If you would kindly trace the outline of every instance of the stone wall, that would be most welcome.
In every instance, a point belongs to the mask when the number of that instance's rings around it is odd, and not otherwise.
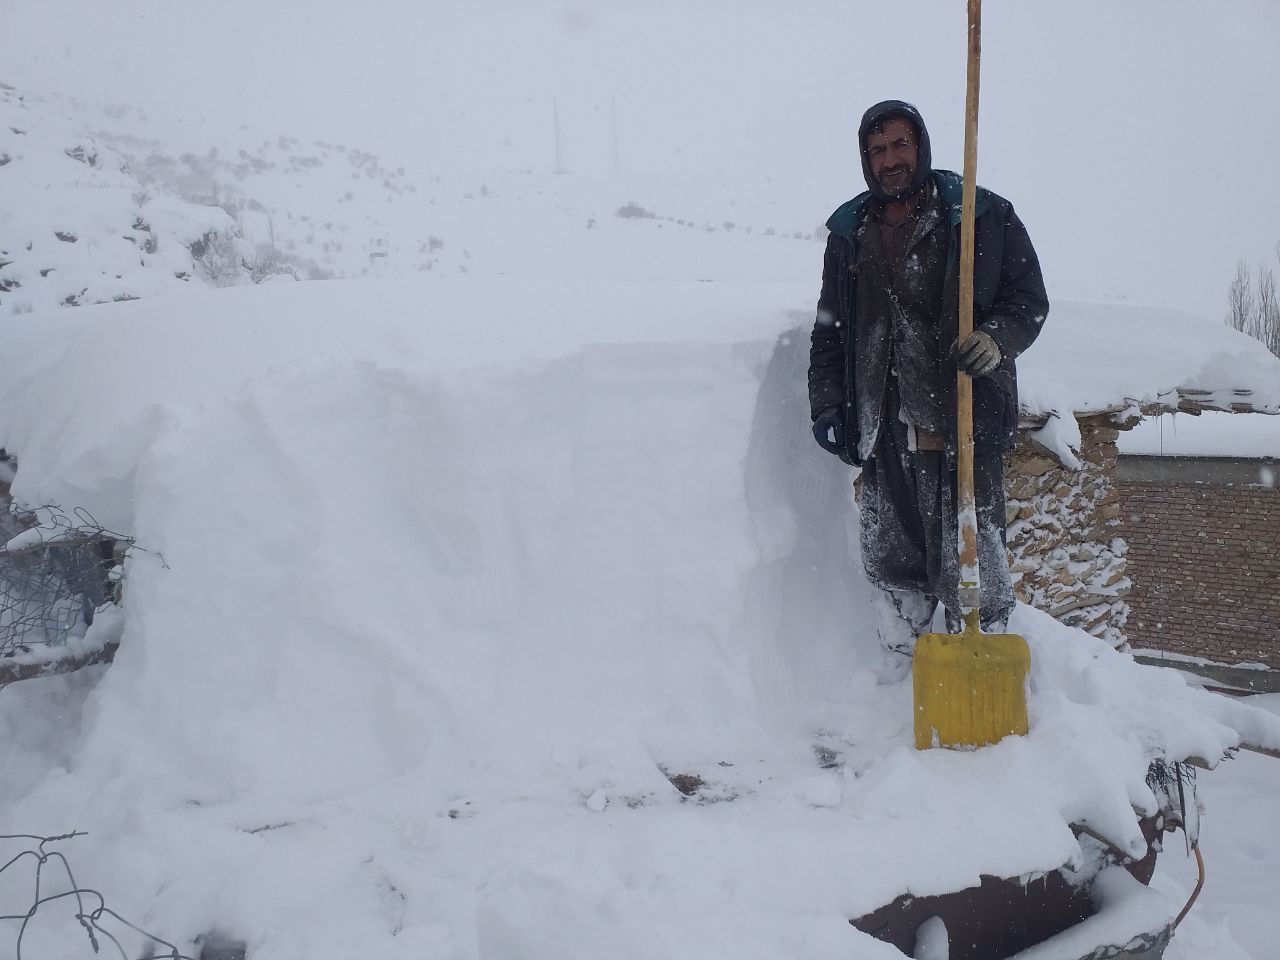
[[[1258,485],[1224,485],[1185,479],[1143,481],[1123,480],[1116,484],[1122,507],[1120,531],[1129,544],[1128,559],[1134,585],[1129,597],[1131,612],[1125,629],[1132,646],[1207,658],[1220,663],[1259,662],[1280,669],[1280,490]]]
[[[1067,467],[1036,443],[1034,431],[1020,430],[1017,447],[1006,459],[1007,528],[1011,573],[1018,598],[1069,625],[1079,627],[1120,647],[1125,641],[1124,627],[1130,610],[1125,600],[1131,585],[1126,572],[1126,545],[1119,532],[1120,502],[1114,481],[1118,432],[1109,415],[1079,420],[1081,439],[1079,468]]]

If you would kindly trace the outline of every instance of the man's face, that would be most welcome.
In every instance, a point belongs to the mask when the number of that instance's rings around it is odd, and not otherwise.
[[[868,133],[866,147],[873,176],[886,195],[899,198],[907,191],[914,179],[918,163],[918,145],[915,130],[911,123],[904,119],[893,119],[882,125],[879,132]]]

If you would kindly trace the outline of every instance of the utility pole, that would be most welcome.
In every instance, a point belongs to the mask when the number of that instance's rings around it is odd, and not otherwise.
[[[555,174],[560,175],[567,172],[563,167],[562,159],[561,138],[561,134],[558,107],[558,99],[553,97],[554,134],[555,140],[555,155],[556,159]]]
[[[620,147],[618,131],[616,100],[616,94],[611,94],[611,125],[612,147],[612,171],[615,177],[619,176],[621,171],[620,152]]]

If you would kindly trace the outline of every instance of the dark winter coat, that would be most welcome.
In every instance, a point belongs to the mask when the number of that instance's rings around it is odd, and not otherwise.
[[[829,219],[822,288],[812,336],[808,382],[812,419],[833,407],[843,412],[845,446],[840,458],[859,465],[874,448],[886,382],[888,318],[858,316],[858,235],[874,197],[867,191],[842,205]],[[974,327],[991,335],[1003,356],[998,369],[974,381],[974,437],[980,453],[1012,449],[1018,413],[1016,359],[1037,338],[1049,308],[1038,259],[1025,228],[1007,200],[979,186],[975,210]],[[951,347],[958,335],[959,299],[959,232],[962,178],[952,171],[936,170],[930,174],[949,221],[949,239],[936,355],[947,410],[954,410],[956,367]],[[948,450],[955,450],[955,427],[952,415],[946,436]],[[865,436],[862,424],[870,424],[873,435]]]

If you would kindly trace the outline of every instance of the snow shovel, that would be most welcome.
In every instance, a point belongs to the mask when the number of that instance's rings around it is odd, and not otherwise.
[[[957,372],[957,523],[959,534],[959,600],[965,626],[960,634],[927,634],[920,637],[914,652],[913,675],[915,747],[975,747],[991,744],[1010,734],[1028,733],[1026,689],[1031,657],[1025,638],[1014,634],[984,634],[980,628],[976,505],[974,487],[972,403],[972,380],[967,373]],[[974,208],[976,196],[976,141],[978,110],[981,0],[968,0],[968,56],[961,231],[959,319],[958,343],[963,343],[973,330]]]

